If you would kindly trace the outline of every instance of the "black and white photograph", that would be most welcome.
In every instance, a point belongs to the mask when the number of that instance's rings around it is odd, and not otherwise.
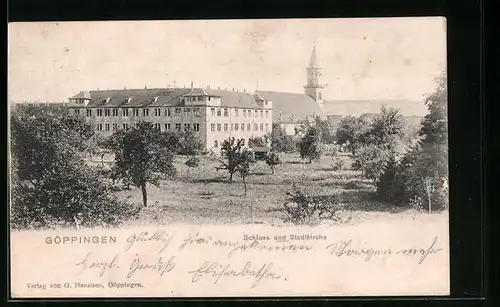
[[[134,21],[30,22],[8,24],[8,62],[11,297],[16,298],[127,297],[221,297],[366,296],[449,295],[448,99],[447,94],[446,19],[438,17],[398,18],[274,19]]]

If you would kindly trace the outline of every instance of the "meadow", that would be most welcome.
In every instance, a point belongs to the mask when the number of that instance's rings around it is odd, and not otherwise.
[[[400,208],[377,200],[374,186],[371,181],[363,178],[359,172],[349,169],[352,162],[350,154],[340,153],[336,159],[343,159],[343,168],[338,170],[334,168],[334,162],[330,156],[322,156],[320,160],[309,164],[299,158],[298,153],[280,154],[281,163],[275,167],[275,174],[271,174],[271,168],[263,161],[258,161],[252,165],[250,174],[247,178],[247,194],[245,195],[241,178],[236,173],[231,184],[228,179],[229,175],[225,170],[215,171],[220,164],[215,158],[201,155],[199,167],[189,169],[185,164],[187,157],[176,156],[175,161],[177,177],[162,181],[159,186],[148,185],[148,207],[141,210],[139,216],[131,224],[153,223],[163,225],[179,222],[193,224],[255,224],[284,225],[284,204],[290,201],[287,192],[292,192],[293,184],[309,195],[325,201],[334,200],[341,220],[347,223],[356,223],[370,219],[397,214],[401,215],[416,214],[410,210]],[[124,189],[122,184],[118,184],[117,194],[118,198],[140,206],[142,199],[140,189],[130,185],[130,190]],[[100,158],[95,158],[88,163],[96,165],[102,164]],[[113,156],[105,156],[104,163],[109,165],[113,160]]]

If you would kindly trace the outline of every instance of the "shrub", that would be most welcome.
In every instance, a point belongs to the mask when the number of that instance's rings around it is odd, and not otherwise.
[[[285,222],[290,222],[294,224],[316,224],[326,219],[333,220],[338,220],[336,204],[337,204],[337,200],[331,201],[327,201],[307,195],[305,192],[297,188],[294,183],[292,191],[286,194],[289,196],[288,202],[284,204]]]

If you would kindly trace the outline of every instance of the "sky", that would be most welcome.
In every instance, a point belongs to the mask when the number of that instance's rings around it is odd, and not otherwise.
[[[423,97],[434,89],[436,77],[446,70],[446,22],[444,18],[419,18],[310,19],[225,20],[59,22],[9,23],[8,58],[8,97],[10,101],[63,101],[83,90],[132,88],[189,87],[192,81],[195,87],[228,88],[252,92],[256,89],[302,93],[314,40],[322,70],[321,81],[327,85],[323,98],[334,100],[363,99],[405,99],[422,101]]]

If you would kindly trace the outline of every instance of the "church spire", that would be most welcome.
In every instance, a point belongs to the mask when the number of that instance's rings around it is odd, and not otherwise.
[[[316,45],[314,40],[313,45],[313,47],[311,56],[308,68],[319,68],[319,64],[317,58],[316,49]]]
[[[312,52],[310,60],[309,65],[306,70],[307,72],[307,83],[308,84],[304,85],[305,94],[309,96],[317,102],[321,107],[323,100],[322,94],[325,85],[321,84],[320,80],[321,74],[321,68],[319,64],[316,52],[316,45],[314,40]]]

